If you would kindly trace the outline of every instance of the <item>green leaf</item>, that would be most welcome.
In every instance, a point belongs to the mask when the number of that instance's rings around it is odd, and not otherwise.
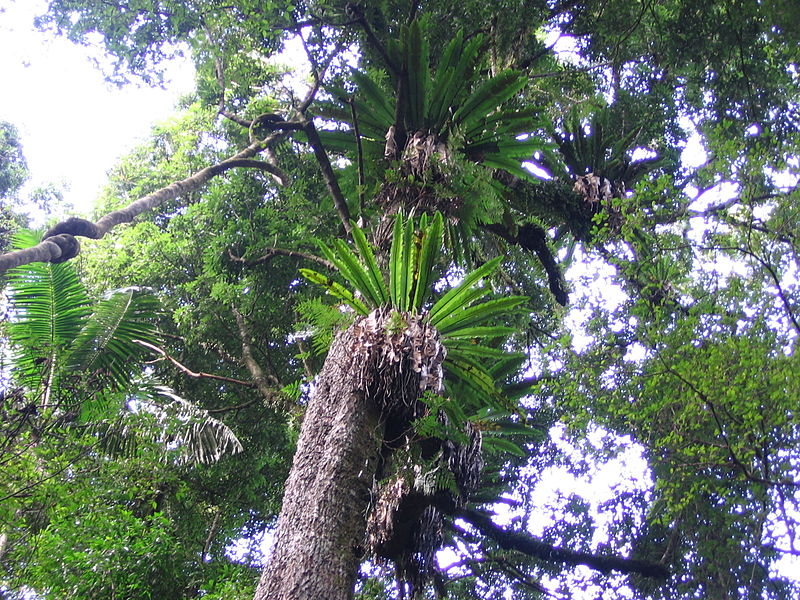
[[[501,403],[500,393],[493,379],[481,366],[470,359],[459,357],[453,357],[447,356],[443,363],[444,370],[454,376],[481,396],[483,403],[498,407]]]
[[[482,447],[490,452],[506,452],[521,457],[527,456],[526,452],[516,444],[504,438],[484,435],[482,439]]]
[[[499,154],[490,154],[483,157],[481,162],[485,166],[503,170],[522,179],[536,182],[540,181],[527,169],[523,168],[519,159],[505,157]]]
[[[443,215],[438,211],[434,216],[433,221],[429,227],[420,226],[424,236],[418,262],[419,266],[418,272],[419,274],[411,309],[417,311],[421,309],[431,291],[433,267],[438,257],[442,242],[443,226]]]
[[[449,316],[439,321],[436,326],[441,335],[445,336],[450,332],[464,327],[476,325],[487,321],[495,317],[509,314],[522,304],[527,301],[527,297],[514,296],[495,299],[476,305],[468,307],[453,313]]]
[[[469,342],[462,341],[458,342],[448,337],[443,340],[449,356],[456,357],[463,357],[501,359],[506,358],[509,354],[506,350]]]
[[[386,304],[389,300],[389,295],[383,275],[378,266],[374,253],[363,232],[356,224],[355,222],[351,222],[353,239],[360,256],[367,266],[367,274],[371,281],[371,286],[374,288],[378,301],[375,306],[380,306]]]
[[[368,76],[353,68],[351,72],[354,81],[358,87],[359,92],[364,96],[366,106],[370,107],[376,121],[380,121],[385,123],[386,129],[394,123],[394,107],[389,95],[375,82]]]
[[[527,84],[527,78],[522,73],[511,70],[506,70],[493,77],[479,86],[464,102],[454,115],[452,121],[455,126],[463,123],[467,130],[481,119],[485,118],[492,112],[520,91]]]
[[[14,269],[9,272],[9,299],[15,312],[14,327],[9,331],[12,341],[26,345],[52,349],[66,346],[74,340],[83,325],[83,321],[91,310],[89,298],[73,266],[69,263],[52,264],[48,263],[35,263]]]
[[[395,217],[394,223],[389,265],[390,299],[392,306],[399,307],[400,303],[400,294],[402,275],[402,271],[404,264],[402,261],[402,250],[403,222],[402,213],[398,213]]]
[[[432,97],[432,102],[435,106],[435,113],[432,109],[430,117],[431,126],[435,132],[442,134],[447,124],[451,119],[450,109],[454,106],[471,78],[478,56],[479,51],[484,42],[484,36],[478,34],[464,46],[454,67],[451,69],[445,66],[440,66],[441,76],[437,71],[437,81]]]
[[[313,283],[325,287],[328,293],[340,299],[353,308],[358,314],[365,315],[369,314],[367,307],[348,290],[328,277],[310,269],[302,268],[299,271],[301,275]]]
[[[429,319],[432,324],[436,326],[439,321],[448,316],[457,308],[464,305],[466,296],[470,294],[472,286],[485,277],[489,275],[498,267],[502,260],[502,257],[496,257],[483,265],[467,274],[462,282],[457,286],[451,289],[434,304],[429,313]]]
[[[65,368],[72,371],[101,372],[107,377],[106,384],[115,389],[122,389],[129,385],[132,377],[131,365],[136,363],[136,357],[142,354],[143,349],[135,340],[155,344],[160,341],[156,325],[160,304],[157,298],[148,290],[136,288],[111,291],[107,297],[96,304],[93,312],[76,338],[70,349],[70,353]]]
[[[470,128],[463,132],[464,137],[468,140],[480,141],[484,136],[497,137],[513,137],[520,134],[536,132],[546,127],[546,122],[538,118],[541,109],[534,107],[521,110],[506,110],[500,111],[478,121]]]
[[[430,85],[429,58],[429,48],[427,38],[422,32],[422,25],[420,19],[414,19],[407,28],[405,40],[406,72],[407,81],[409,125],[414,130],[423,128],[428,102],[428,89]]]
[[[414,229],[413,218],[409,216],[402,233],[402,242],[399,259],[401,268],[399,280],[399,310],[406,312],[408,309],[409,298],[413,277],[412,271],[414,262],[412,255],[414,248],[413,240],[414,234]]]
[[[500,326],[479,326],[475,327],[469,327],[457,330],[448,334],[447,339],[449,340],[481,338],[494,338],[507,337],[517,331],[516,328]]]
[[[358,258],[343,240],[337,239],[334,242],[334,247],[338,261],[337,266],[342,274],[353,288],[361,293],[365,300],[375,307],[382,305],[382,293],[380,288],[380,284],[375,282],[370,274]]]

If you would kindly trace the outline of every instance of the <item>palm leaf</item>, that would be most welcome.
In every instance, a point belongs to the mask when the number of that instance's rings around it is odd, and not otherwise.
[[[13,376],[18,384],[30,390],[43,389],[48,393],[57,385],[57,376],[64,350],[76,337],[90,311],[90,300],[73,266],[69,263],[52,264],[48,263],[33,263],[9,271],[7,293],[12,316],[7,326],[8,337],[11,343]],[[41,236],[24,230],[15,236],[15,247],[28,247],[37,243]]]
[[[159,419],[165,424],[170,424],[163,429],[173,436],[172,442],[179,456],[179,462],[194,462],[206,464],[217,462],[224,454],[235,454],[242,451],[243,446],[231,429],[221,421],[209,415],[207,411],[179,396],[169,387],[161,385],[154,385],[152,390],[156,393],[150,395],[151,406],[160,409]],[[169,400],[165,404],[164,399]]]
[[[244,449],[234,432],[224,423],[209,415],[207,411],[177,395],[171,388],[150,380],[138,381],[129,392],[129,405],[133,407],[132,412],[124,412],[118,418],[95,423],[91,429],[100,439],[100,446],[106,453],[130,457],[137,455],[143,443],[156,446],[164,460],[173,460],[179,464],[208,464],[218,461],[223,455],[240,453]]]
[[[158,344],[159,338],[155,323],[159,309],[159,302],[151,292],[140,288],[128,288],[113,291],[105,298],[96,304],[92,315],[88,319],[70,347],[65,367],[68,371],[98,372],[103,374],[105,385],[109,385],[114,389],[122,389],[130,383],[132,361],[142,353],[142,347],[137,344],[137,340]]]
[[[82,327],[83,321],[90,310],[90,300],[73,266],[68,263],[53,264],[47,263],[35,263],[9,271],[9,300],[14,313],[14,318],[9,333],[11,340],[28,346],[51,349],[64,347],[74,339]]]

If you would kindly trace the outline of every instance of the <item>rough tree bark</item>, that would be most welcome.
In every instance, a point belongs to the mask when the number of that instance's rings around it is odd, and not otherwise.
[[[378,309],[338,334],[332,345],[307,408],[291,471],[287,483],[272,552],[256,591],[255,600],[346,600],[353,598],[355,582],[363,555],[367,517],[376,480],[387,415],[399,404],[405,406],[416,403],[425,389],[438,389],[441,384],[441,363],[444,357],[436,330],[408,317],[408,327],[398,330],[390,326],[392,311]]]

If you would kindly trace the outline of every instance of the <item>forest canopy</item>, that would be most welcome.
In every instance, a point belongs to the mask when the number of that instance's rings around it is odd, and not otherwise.
[[[0,282],[4,288],[0,372],[0,596],[11,598],[401,598],[795,598],[800,592],[800,501],[798,215],[800,164],[800,7],[791,0],[562,0],[320,2],[175,0],[112,2],[50,0],[36,27],[81,44],[100,44],[108,54],[106,78],[121,85],[159,85],[168,59],[186,53],[197,68],[197,89],[112,169],[92,215],[77,215],[30,232],[10,201],[0,208]],[[0,122],[0,198],[11,201],[28,175],[22,144],[14,124]]]

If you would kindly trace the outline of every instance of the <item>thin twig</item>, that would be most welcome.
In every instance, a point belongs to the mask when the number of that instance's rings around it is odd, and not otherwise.
[[[254,266],[270,262],[275,256],[284,256],[298,258],[314,262],[330,269],[334,269],[334,265],[327,260],[312,254],[292,250],[277,248],[271,248],[266,251],[265,254],[255,259],[247,259],[234,255],[229,248],[228,255],[232,261],[242,263],[248,266]]]
[[[227,377],[215,375],[203,372],[197,372],[193,371],[181,363],[161,348],[147,342],[140,340],[131,340],[135,343],[151,350],[157,353],[177,367],[183,373],[192,378],[204,378],[233,383],[247,387],[253,388],[257,387],[254,383]]]

